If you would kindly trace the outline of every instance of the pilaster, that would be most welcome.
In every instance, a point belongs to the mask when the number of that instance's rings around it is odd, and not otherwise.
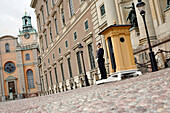
[[[19,86],[20,94],[26,93],[25,79],[24,74],[23,61],[22,62],[23,57],[22,59],[22,55],[21,51],[16,51],[16,56],[17,60],[16,58],[17,62],[17,66],[18,76],[18,80]]]
[[[1,66],[1,57],[0,59],[0,97],[2,101],[5,101],[5,94],[4,81],[2,70],[3,68]]]
[[[37,87],[37,90],[40,91],[41,91],[41,87],[39,75],[38,64],[38,58],[37,54],[38,56],[37,49],[33,49],[33,53],[34,65],[35,75],[33,76],[36,76],[36,81],[37,85],[36,83]]]

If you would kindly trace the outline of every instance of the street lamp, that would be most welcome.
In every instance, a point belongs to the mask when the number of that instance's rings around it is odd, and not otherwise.
[[[152,68],[153,73],[154,71],[158,71],[157,63],[156,62],[154,52],[153,53],[152,49],[149,37],[148,30],[146,25],[145,14],[146,16],[145,7],[146,4],[143,2],[141,1],[143,0],[138,0],[138,2],[136,6],[138,8],[141,15],[143,19],[146,32],[148,42],[149,48],[149,52],[150,50],[149,54]]]
[[[86,86],[90,86],[86,73],[85,64],[84,63],[83,50],[82,51],[83,47],[82,44],[78,44],[80,45],[78,47],[81,54],[83,65],[85,77],[85,82]]]

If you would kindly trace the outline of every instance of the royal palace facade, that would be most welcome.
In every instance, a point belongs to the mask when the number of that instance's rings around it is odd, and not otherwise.
[[[38,65],[39,47],[38,41],[37,34],[36,30],[32,27],[31,21],[31,17],[26,13],[25,14],[22,18],[23,23],[22,30],[19,31],[19,33],[18,37],[7,35],[0,37],[0,101],[5,101],[9,100],[20,99],[28,97],[32,95],[36,96],[41,90],[40,84],[39,77]]]
[[[42,89],[45,94],[50,94],[73,89],[85,86],[84,79],[84,74],[83,65],[79,48],[79,44],[83,45],[84,58],[86,70],[88,78],[90,85],[93,85],[98,77],[98,66],[95,61],[97,48],[96,45],[100,41],[105,51],[105,61],[107,72],[109,72],[109,64],[108,55],[105,42],[105,37],[97,34],[104,30],[107,26],[113,25],[113,21],[118,25],[131,24],[131,15],[135,13],[136,23],[130,30],[130,34],[132,45],[134,52],[136,62],[138,66],[143,72],[150,71],[147,67],[141,67],[142,64],[146,64],[149,60],[148,52],[149,52],[144,24],[141,16],[139,12],[136,7],[138,0],[32,0],[31,7],[35,9],[35,13],[37,18],[38,31],[38,35],[40,44],[40,49],[39,66],[41,78]],[[143,0],[146,5],[146,22],[148,29],[153,48],[153,50],[156,54],[156,58],[158,62],[158,68],[165,68],[165,61],[168,61],[169,56],[168,52],[170,49],[170,16],[169,0]]]

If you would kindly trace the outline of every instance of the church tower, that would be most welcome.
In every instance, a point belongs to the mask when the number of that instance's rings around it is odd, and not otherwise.
[[[38,67],[39,46],[37,39],[37,34],[36,30],[32,27],[31,20],[31,16],[29,16],[25,11],[25,15],[22,18],[22,30],[19,31],[19,33],[18,37],[15,37],[7,35],[2,37],[0,37],[0,101],[4,101],[8,100],[19,99],[23,98],[30,97],[30,95],[34,95],[36,96],[41,90],[41,88],[39,84],[41,84],[39,77],[40,78]]]
[[[22,24],[22,30],[19,30],[19,36],[18,34],[19,39],[19,43],[23,46],[27,45],[27,44],[31,45],[29,44],[34,44],[38,42],[37,39],[37,32],[32,26],[31,20],[31,16],[28,15],[26,11],[24,15],[22,18],[22,22],[23,26]]]

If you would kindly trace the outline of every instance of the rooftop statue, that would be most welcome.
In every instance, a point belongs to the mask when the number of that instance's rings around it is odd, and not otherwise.
[[[133,27],[138,27],[137,18],[136,14],[135,7],[134,3],[132,1],[132,6],[128,7],[123,7],[126,9],[131,9],[127,17],[126,22],[129,20],[132,26],[133,24]]]

